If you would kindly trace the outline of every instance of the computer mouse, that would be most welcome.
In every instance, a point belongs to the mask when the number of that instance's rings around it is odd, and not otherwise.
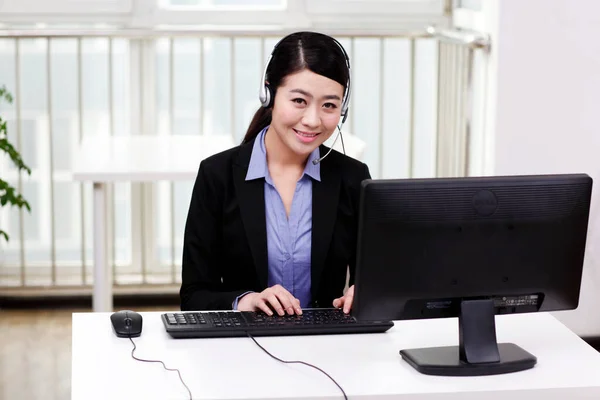
[[[142,329],[142,317],[139,313],[129,310],[122,310],[112,314],[110,317],[115,334],[119,337],[139,337],[141,333]]]

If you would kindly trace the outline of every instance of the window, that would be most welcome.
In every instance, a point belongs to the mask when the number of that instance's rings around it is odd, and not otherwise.
[[[37,15],[46,14],[51,15],[98,14],[121,13],[129,13],[132,9],[132,0],[4,0],[0,2],[0,14],[12,14]],[[37,22],[44,22],[39,19]]]
[[[287,7],[287,0],[204,0],[158,0],[159,8],[165,8],[178,7],[190,9],[198,8],[205,9],[251,9],[255,10],[262,9],[283,9]]]
[[[482,0],[458,0],[457,3],[456,7],[458,8],[469,9],[475,11],[481,11],[482,9]]]
[[[307,12],[329,14],[333,13],[346,14],[361,14],[364,18],[365,14],[365,10],[369,10],[367,16],[376,14],[383,15],[406,14],[404,15],[417,14],[429,14],[433,15],[443,13],[445,6],[445,0],[305,0]]]
[[[393,33],[401,31],[420,29],[429,24],[445,24],[450,20],[446,12],[446,6],[449,0],[135,0],[1,0],[0,5],[0,21],[6,25],[59,27],[63,28],[89,26],[98,28],[112,26],[144,29],[159,28],[167,29],[224,30],[249,31],[253,30],[276,31],[299,29],[311,29],[327,31],[361,31]]]

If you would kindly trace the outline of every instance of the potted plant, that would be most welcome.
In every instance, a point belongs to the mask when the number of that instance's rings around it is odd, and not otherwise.
[[[19,171],[25,170],[29,176],[31,172],[29,166],[25,165],[19,153],[14,147],[8,139],[7,125],[0,112],[0,150],[7,154]],[[31,210],[30,205],[16,189],[0,176],[0,206],[3,207],[7,205],[16,206],[19,208],[25,207],[30,212]],[[7,91],[5,85],[0,88],[0,107],[4,101],[10,104],[13,100],[12,95]],[[9,236],[0,226],[0,236],[3,236],[6,241],[9,241]]]

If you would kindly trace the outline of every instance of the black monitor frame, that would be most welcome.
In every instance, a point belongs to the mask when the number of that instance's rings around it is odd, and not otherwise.
[[[567,310],[578,308],[592,190],[592,178],[585,174],[564,174],[451,178],[364,180],[361,191],[353,315],[360,320],[401,320],[458,317],[460,345],[438,348],[401,350],[402,358],[422,373],[438,375],[485,375],[519,371],[533,367],[537,361],[534,356],[514,344],[496,342],[495,315],[503,314]]]

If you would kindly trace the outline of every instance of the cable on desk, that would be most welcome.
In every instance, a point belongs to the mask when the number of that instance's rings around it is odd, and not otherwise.
[[[165,369],[169,371],[173,371],[177,372],[182,383],[185,387],[187,390],[189,394],[189,399],[192,400],[192,395],[190,390],[183,380],[180,371],[176,369],[167,368],[163,361],[157,360],[147,360],[139,358],[135,356],[134,357],[134,352],[136,349],[136,345],[132,338],[130,336],[129,338],[133,345],[134,346],[131,353],[132,358],[139,361],[143,362],[147,362],[151,363],[155,362],[157,363],[161,363]]]
[[[293,363],[302,364],[314,368],[326,375],[329,379],[333,381],[337,387],[341,390],[345,400],[349,400],[345,392],[341,386],[326,372],[318,367],[308,363],[301,361],[289,361],[283,360],[273,355],[257,342],[255,338],[248,332],[246,332],[247,334],[256,344],[260,348],[271,357],[280,362],[288,364],[295,364]]]

